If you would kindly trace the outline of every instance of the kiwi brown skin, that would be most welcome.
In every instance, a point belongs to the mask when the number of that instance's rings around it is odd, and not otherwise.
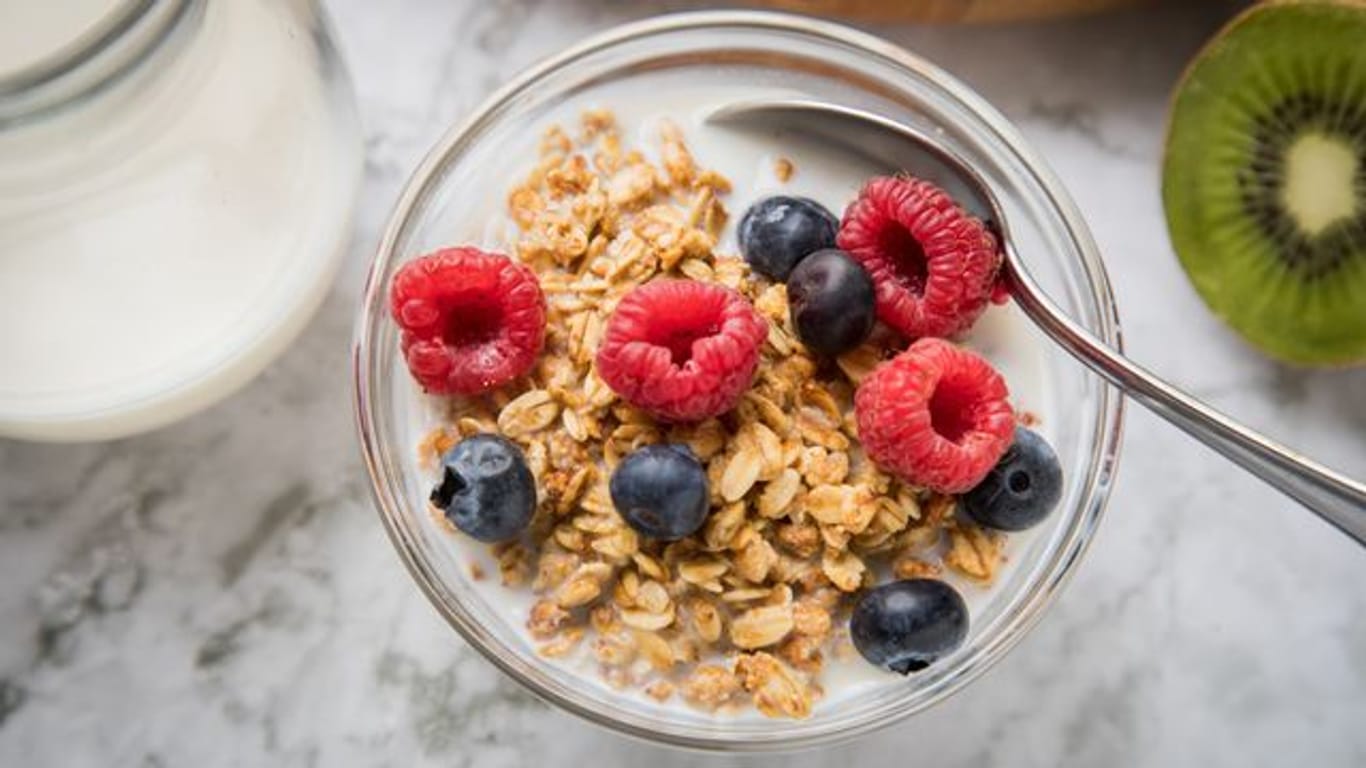
[[[1320,0],[1316,2],[1272,2],[1252,7],[1231,20],[1189,64],[1172,98],[1163,165],[1163,200],[1173,246],[1194,287],[1211,310],[1253,345],[1274,358],[1294,364],[1319,367],[1344,367],[1366,363],[1366,0]],[[1325,134],[1350,147],[1355,156],[1354,213],[1311,235],[1295,227],[1298,221],[1284,205],[1271,205],[1290,179],[1284,154],[1308,133]],[[1337,91],[1325,92],[1323,71]],[[1268,69],[1281,69],[1253,88]],[[1237,105],[1223,98],[1233,90]]]

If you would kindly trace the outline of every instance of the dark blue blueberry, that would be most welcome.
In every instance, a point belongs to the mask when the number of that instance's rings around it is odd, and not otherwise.
[[[1020,531],[1032,527],[1046,518],[1059,502],[1062,491],[1062,470],[1054,450],[1042,437],[1028,429],[1017,427],[1014,434],[1014,442],[985,479],[962,497],[961,506],[966,515],[982,526],[1004,531]]]
[[[742,218],[738,230],[739,244],[744,257],[753,269],[775,280],[784,281],[799,261],[816,251],[834,247],[839,224],[835,216],[818,203],[806,198],[783,196],[774,196],[762,199],[751,205]]]
[[[920,578],[892,582],[875,587],[864,594],[855,606],[850,621],[850,636],[857,650],[870,663],[905,675],[920,670],[953,651],[963,642],[968,632],[969,620],[966,603],[955,589],[943,581]]]
[[[857,346],[870,334],[875,321],[875,293],[873,281],[864,268],[845,253],[835,248],[816,251],[801,261],[792,271],[786,283],[792,322],[804,344],[819,355],[836,356]]]
[[[442,458],[442,478],[431,494],[431,500],[457,528],[473,538],[487,542],[507,541],[521,534],[532,519],[536,506],[535,481],[519,448],[504,438],[495,435],[481,434],[464,439],[449,450]]]
[[[632,453],[620,463],[611,476],[609,488],[614,505],[623,518],[636,530],[647,537],[663,540],[676,540],[693,534],[704,524],[709,510],[709,495],[706,471],[686,445],[664,444],[646,446]]]

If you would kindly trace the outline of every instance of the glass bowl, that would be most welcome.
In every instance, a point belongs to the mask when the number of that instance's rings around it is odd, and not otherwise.
[[[530,691],[570,712],[629,735],[680,746],[735,751],[791,749],[851,738],[926,708],[964,686],[998,660],[1032,627],[1079,561],[1102,515],[1118,455],[1123,411],[1119,394],[1047,342],[1039,342],[1049,401],[1035,405],[1044,415],[1066,474],[1066,490],[1058,511],[1022,545],[983,609],[974,612],[969,638],[957,652],[914,676],[822,702],[805,721],[718,715],[650,704],[637,695],[617,692],[536,655],[519,617],[475,588],[449,534],[433,523],[426,509],[426,478],[415,466],[424,405],[398,354],[398,333],[385,307],[389,280],[401,262],[442,245],[487,239],[484,222],[496,216],[502,197],[488,194],[488,180],[521,173],[506,161],[533,144],[558,105],[618,81],[698,71],[733,73],[736,80],[875,111],[923,127],[971,162],[993,187],[1006,209],[1018,252],[1026,255],[1033,273],[1072,316],[1111,346],[1120,344],[1116,311],[1104,268],[1080,214],[1054,175],[1002,115],[969,89],[936,67],[883,40],[834,24],[779,13],[707,12],[661,17],[620,27],[594,37],[522,73],[444,137],[416,170],[394,210],[369,276],[354,347],[355,404],[361,443],[381,518],[402,560],[433,605],[468,642]]]

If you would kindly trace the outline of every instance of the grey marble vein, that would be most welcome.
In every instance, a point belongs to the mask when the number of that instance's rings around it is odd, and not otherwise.
[[[914,720],[837,749],[778,758],[726,759],[662,750],[600,731],[537,702],[463,645],[412,587],[375,518],[353,441],[347,387],[347,343],[367,260],[404,178],[439,135],[518,69],[583,35],[621,21],[697,5],[683,0],[329,1],[354,78],[366,131],[366,181],[348,260],[327,303],[296,346],[247,389],[214,409],[154,434],[101,445],[48,447],[0,441],[0,765],[73,766],[638,766],[758,765],[797,768],[831,765],[1009,766],[1366,765],[1366,557],[1347,540],[1163,424],[1134,408],[1111,512],[1084,566],[1047,618],[1004,662],[964,692]],[[975,28],[879,27],[881,32],[961,76],[1018,123],[1070,187],[1108,260],[1133,356],[1257,426],[1357,476],[1366,476],[1366,371],[1300,373],[1266,363],[1212,319],[1183,280],[1166,238],[1157,186],[1167,96],[1188,58],[1231,9],[1216,1],[1069,21]]]

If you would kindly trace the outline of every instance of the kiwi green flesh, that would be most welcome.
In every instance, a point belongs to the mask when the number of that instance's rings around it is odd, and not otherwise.
[[[1276,358],[1305,365],[1348,365],[1366,361],[1366,5],[1305,3],[1263,5],[1246,12],[1221,32],[1193,62],[1174,100],[1163,171],[1163,201],[1173,245],[1195,288],[1212,310],[1254,345]]]

